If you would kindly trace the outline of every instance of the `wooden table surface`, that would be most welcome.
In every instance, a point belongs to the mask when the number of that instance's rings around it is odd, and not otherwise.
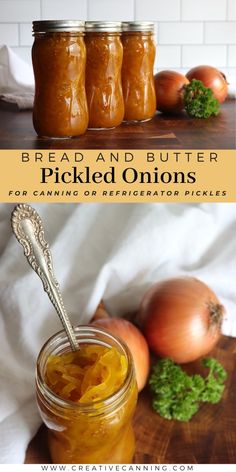
[[[235,411],[236,399],[236,339],[225,337],[222,337],[218,346],[211,354],[223,364],[228,373],[228,377],[223,398],[220,403],[215,405],[204,404],[190,422],[186,423],[164,420],[151,409],[151,395],[147,387],[139,396],[138,404],[134,420],[134,425],[136,436],[136,451],[133,463],[187,464],[203,463],[236,464],[236,415]],[[26,463],[51,463],[47,447],[46,430],[43,425],[28,447],[26,458]],[[196,361],[194,368],[198,369],[200,363]]]
[[[177,116],[169,116],[159,113],[149,122],[137,125],[131,125],[123,124],[115,129],[107,131],[88,131],[82,136],[77,138],[62,140],[57,140],[39,139],[35,134],[32,123],[32,115],[31,111],[18,111],[15,106],[0,102],[0,149],[165,149],[232,149],[236,148],[236,113],[235,100],[230,100],[222,105],[221,111],[218,117],[213,117],[206,120],[191,119],[184,113]]]

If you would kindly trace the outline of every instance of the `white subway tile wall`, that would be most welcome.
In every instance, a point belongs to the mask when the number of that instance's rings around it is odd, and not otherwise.
[[[160,22],[159,25],[159,40],[160,44],[202,44],[204,35],[204,26],[202,22]]]
[[[234,22],[216,22],[206,23],[205,38],[205,42],[208,44],[236,44],[236,21]]]
[[[19,39],[18,28],[17,24],[1,24],[0,29],[0,44],[10,44],[13,46],[17,46],[19,42]]]
[[[0,0],[0,23],[13,23],[30,22],[34,19],[39,19],[41,15],[41,4],[40,0]]]
[[[42,19],[72,19],[77,18],[83,20],[87,19],[87,0],[41,0],[41,15]]]
[[[199,64],[205,64],[213,66],[220,68],[220,67],[224,67],[227,62],[227,47],[223,45],[200,45],[202,46],[196,45],[184,45],[182,49],[182,64],[184,68],[190,68]]]
[[[227,19],[230,21],[232,21],[236,20],[236,1],[234,0],[228,0],[228,15]]]
[[[172,69],[181,67],[181,46],[169,45],[159,45],[157,49],[156,60],[159,69],[161,69],[172,68]]]
[[[232,46],[229,46],[229,52],[228,61],[229,67],[236,67],[236,45]]]
[[[91,20],[119,21],[121,20],[126,21],[133,20],[134,16],[134,4],[135,0],[87,0],[88,8],[88,19]]]
[[[182,21],[221,21],[226,20],[227,12],[227,0],[182,0]]]
[[[143,20],[168,21],[176,21],[180,20],[181,16],[181,0],[135,0],[135,19],[139,20]]]
[[[32,30],[32,24],[30,23],[23,23],[19,25],[19,45],[22,46],[32,46],[33,41]]]
[[[61,19],[118,20],[147,20],[154,21],[156,26],[157,51],[155,69],[170,68],[183,71],[195,65],[204,63],[220,67],[231,77],[236,78],[236,0],[0,0],[0,44],[6,44],[11,47],[24,59],[30,62],[32,57],[30,53],[32,43],[31,22],[35,19]]]

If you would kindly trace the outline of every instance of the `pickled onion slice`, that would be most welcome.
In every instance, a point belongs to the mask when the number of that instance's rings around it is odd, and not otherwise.
[[[110,348],[96,344],[82,346],[79,351],[65,353],[59,356],[54,355],[49,356],[46,367],[45,379],[48,386],[55,394],[64,399],[78,403],[84,403],[102,400],[115,393],[123,385],[127,372],[127,358],[114,347]]]

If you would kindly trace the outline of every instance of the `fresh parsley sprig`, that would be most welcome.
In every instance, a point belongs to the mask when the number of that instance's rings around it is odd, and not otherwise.
[[[224,383],[227,377],[227,374],[225,370],[218,361],[212,358],[207,358],[202,361],[202,363],[205,367],[210,369],[208,376],[205,379],[205,388],[201,396],[201,401],[205,402],[209,402],[214,404],[219,402],[222,396],[224,389]]]
[[[184,103],[186,111],[190,117],[199,118],[208,118],[213,115],[215,116],[219,114],[220,106],[218,100],[214,96],[213,91],[209,88],[205,87],[201,81],[194,79],[189,84],[185,86],[184,95]]]
[[[180,366],[176,364],[170,359],[160,359],[153,370],[149,383],[154,394],[153,405],[154,410],[167,419],[174,419],[180,421],[189,421],[198,410],[201,402],[219,403],[224,390],[224,382],[227,377],[226,371],[218,361],[212,358],[207,358],[202,361],[204,367],[209,369],[208,376],[204,378],[200,375],[196,374],[192,375],[188,375]]]

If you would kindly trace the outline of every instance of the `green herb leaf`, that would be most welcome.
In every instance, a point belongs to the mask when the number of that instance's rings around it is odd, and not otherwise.
[[[202,394],[201,401],[209,402],[214,403],[218,403],[222,396],[224,389],[224,382],[227,378],[227,374],[225,370],[218,361],[212,358],[205,358],[202,362],[205,367],[210,369],[209,373],[205,380],[205,389]]]
[[[193,79],[189,84],[185,86],[184,99],[185,108],[189,116],[197,118],[208,118],[213,115],[218,115],[220,108],[219,101],[215,98],[211,89],[204,86],[202,82],[198,80]]]
[[[227,377],[226,371],[219,362],[212,358],[207,358],[203,360],[203,365],[209,369],[209,375],[205,378],[197,374],[190,376],[178,365],[174,363],[171,359],[161,359],[154,367],[149,382],[151,389],[154,394],[153,405],[153,409],[166,419],[174,419],[180,421],[189,421],[199,408],[200,402],[204,402],[217,403],[221,399],[224,389],[224,382]]]

